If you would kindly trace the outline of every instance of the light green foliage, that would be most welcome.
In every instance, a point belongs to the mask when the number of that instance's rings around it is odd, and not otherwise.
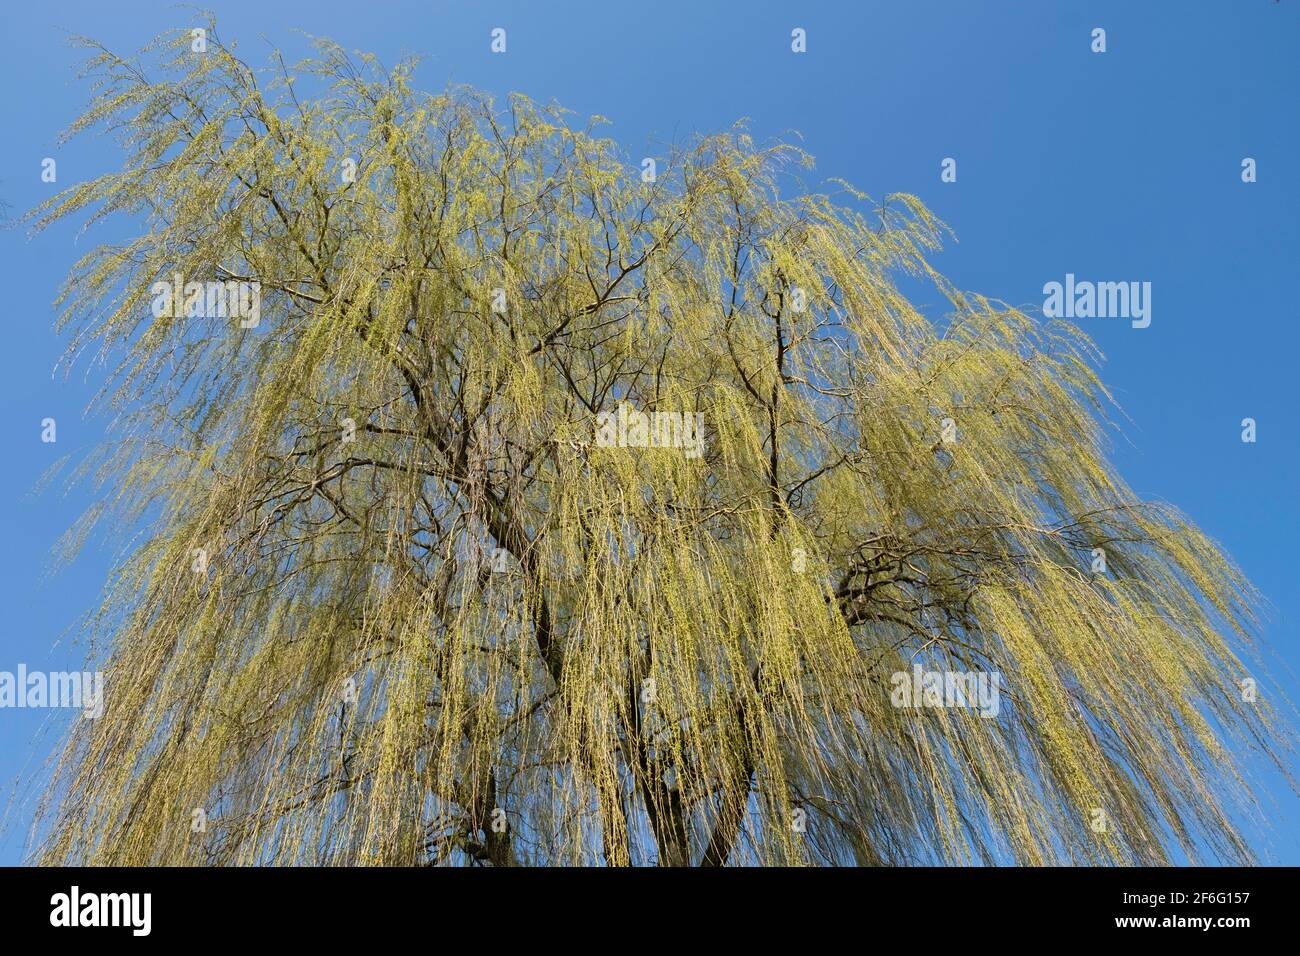
[[[944,229],[913,196],[874,204],[842,183],[828,196],[798,186],[807,157],[791,145],[756,146],[741,127],[670,151],[650,184],[613,143],[518,95],[502,106],[473,91],[415,92],[409,64],[389,71],[322,41],[314,61],[253,71],[210,28],[208,53],[191,53],[187,34],[158,41],[137,66],[88,43],[98,98],[71,132],[107,126],[128,149],[124,170],[65,191],[28,217],[39,226],[76,213],[131,213],[135,239],[97,248],[76,265],[61,301],[73,348],[112,362],[104,398],[121,412],[116,444],[84,467],[103,480],[104,506],[72,533],[74,545],[110,514],[139,535],[90,625],[108,659],[106,714],[75,728],[51,796],[42,860],[105,863],[652,863],[1165,862],[1175,846],[1194,859],[1249,860],[1231,817],[1247,787],[1232,766],[1249,746],[1282,761],[1288,744],[1266,702],[1241,699],[1255,594],[1216,546],[1168,507],[1138,501],[1105,460],[1103,425],[1110,400],[1095,376],[1092,346],[1076,331],[955,290],[927,265]],[[259,280],[263,320],[251,330],[228,318],[154,318],[149,287],[180,272],[186,281]],[[999,713],[891,706],[890,675],[913,666],[1000,674]],[[597,445],[597,416],[622,400],[640,410],[701,414],[706,452]],[[898,291],[900,275],[940,291],[951,312],[939,328]],[[1107,574],[1091,573],[1092,548],[1106,550]],[[191,832],[193,809],[206,809],[207,832]],[[508,550],[504,572],[490,567],[495,546]]]

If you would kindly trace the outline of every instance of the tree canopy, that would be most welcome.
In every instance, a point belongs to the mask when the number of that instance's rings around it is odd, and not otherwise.
[[[124,59],[85,39],[96,98],[66,134],[110,130],[124,147],[123,169],[65,190],[27,217],[35,229],[65,217],[123,214],[131,237],[96,247],[74,266],[59,302],[70,355],[106,364],[100,404],[117,412],[112,442],[77,468],[101,485],[101,502],[69,534],[72,548],[102,527],[131,537],[87,630],[106,670],[104,716],[75,726],[48,796],[37,855],[42,862],[264,864],[1149,863],[1253,859],[1236,817],[1251,800],[1240,757],[1260,753],[1286,769],[1290,740],[1268,698],[1244,691],[1259,599],[1223,551],[1170,506],[1139,499],[1106,457],[1112,401],[1095,372],[1100,356],[1079,330],[955,288],[929,265],[946,228],[912,195],[875,202],[843,182],[805,187],[810,158],[790,143],[757,144],[743,126],[664,148],[651,166],[559,108],[457,87],[432,95],[413,88],[413,63],[390,68],[321,40],[311,60],[250,68],[210,25],[201,52],[186,31]],[[898,706],[894,675],[927,672],[997,675],[999,707]],[[252,321],[184,289],[255,283],[261,304]],[[901,289],[920,283],[941,294],[945,315],[926,317]],[[176,307],[157,309],[158,284],[176,282]]]

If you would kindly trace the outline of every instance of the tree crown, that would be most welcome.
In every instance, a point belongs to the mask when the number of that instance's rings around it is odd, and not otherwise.
[[[649,171],[560,109],[456,88],[433,96],[413,90],[410,63],[389,70],[322,40],[312,60],[255,71],[212,28],[202,55],[183,34],[125,60],[86,40],[97,97],[68,135],[101,125],[121,136],[125,168],[67,190],[30,214],[37,228],[72,214],[128,213],[139,232],[78,261],[60,300],[71,351],[113,362],[102,399],[121,412],[116,442],[81,467],[108,483],[104,503],[72,532],[74,545],[105,515],[145,529],[88,624],[107,649],[105,716],[77,726],[59,769],[42,857],[48,861],[266,863],[1164,862],[1175,847],[1191,858],[1250,859],[1232,815],[1243,786],[1233,755],[1247,745],[1277,758],[1290,744],[1269,707],[1240,693],[1256,594],[1219,548],[1170,507],[1137,499],[1106,460],[1108,396],[1093,369],[1099,356],[1079,331],[956,289],[929,266],[945,228],[911,195],[875,203],[842,182],[830,194],[797,186],[807,155],[789,144],[756,145],[743,126],[669,149]],[[998,707],[935,707],[898,689],[916,671],[997,676]],[[930,282],[951,306],[942,323],[929,320],[899,290],[899,276]]]

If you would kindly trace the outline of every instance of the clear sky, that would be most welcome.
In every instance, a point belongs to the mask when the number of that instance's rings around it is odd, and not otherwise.
[[[1102,372],[1128,417],[1113,449],[1120,471],[1140,494],[1178,505],[1231,553],[1270,601],[1264,633],[1273,672],[1293,700],[1300,699],[1300,595],[1293,563],[1300,519],[1295,497],[1300,431],[1294,398],[1300,315],[1300,0],[1191,0],[1094,2],[923,0],[900,2],[483,2],[291,0],[213,0],[220,31],[255,65],[274,47],[304,53],[304,33],[323,35],[391,63],[407,52],[425,57],[417,78],[429,90],[453,81],[504,94],[512,90],[614,121],[606,130],[637,157],[649,141],[680,140],[748,118],[758,140],[797,133],[817,161],[814,178],[842,177],[874,197],[913,191],[952,227],[959,239],[938,257],[937,266],[959,286],[1026,307],[1041,308],[1044,284],[1072,273],[1082,280],[1151,282],[1151,325],[1139,330],[1123,319],[1078,319],[1109,359]],[[1,669],[65,670],[81,665],[75,622],[94,603],[122,537],[93,545],[74,565],[51,576],[53,546],[95,496],[94,488],[36,490],[50,463],[101,442],[107,419],[82,415],[100,373],[81,362],[68,380],[50,375],[66,343],[54,333],[52,300],[70,265],[93,243],[121,234],[111,226],[82,236],[67,223],[32,240],[21,230],[0,230],[8,338],[0,349],[0,390],[6,459],[0,478]],[[65,36],[82,33],[130,53],[164,30],[198,23],[194,11],[164,2],[63,0],[0,5],[0,196],[14,216],[58,189],[120,166],[121,154],[106,136],[55,142],[89,96]],[[0,711],[0,863],[18,863],[31,813],[30,786],[72,712],[4,709]],[[1272,774],[1263,773],[1264,813],[1246,826],[1252,844],[1266,862],[1300,864],[1300,799]],[[490,52],[490,30],[507,30],[507,53]],[[57,443],[41,443],[41,420],[57,419]],[[57,160],[57,184],[40,181],[45,157]],[[791,30],[806,30],[807,53],[791,52]],[[941,182],[943,159],[956,159],[956,182]],[[1256,160],[1257,183],[1241,181],[1245,157]],[[1240,440],[1246,417],[1257,421],[1257,442]],[[1097,27],[1106,30],[1106,53],[1091,52]]]

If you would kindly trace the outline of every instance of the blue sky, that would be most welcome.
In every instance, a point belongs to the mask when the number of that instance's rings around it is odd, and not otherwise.
[[[433,90],[453,80],[502,94],[516,90],[614,121],[606,130],[636,156],[648,141],[680,140],[748,117],[758,139],[798,133],[817,161],[815,178],[844,178],[876,198],[895,191],[915,192],[959,237],[935,261],[957,285],[1020,305],[1040,307],[1043,284],[1073,273],[1082,279],[1151,281],[1152,323],[1141,330],[1120,319],[1079,319],[1109,359],[1102,372],[1129,418],[1113,449],[1120,471],[1140,494],[1177,504],[1232,554],[1270,601],[1264,635],[1274,676],[1298,700],[1300,597],[1291,563],[1300,522],[1294,496],[1300,449],[1294,393],[1300,266],[1300,124],[1300,2],[1264,0],[970,3],[959,0],[713,4],[667,0],[644,3],[221,1],[212,3],[222,35],[256,63],[274,46],[304,52],[303,30],[394,61],[406,52],[423,55],[419,83]],[[52,300],[69,267],[88,245],[115,235],[112,227],[82,237],[66,223],[30,241],[20,229],[0,231],[10,334],[0,354],[7,468],[0,469],[0,584],[6,621],[0,640],[0,669],[73,669],[82,662],[74,624],[95,601],[120,540],[99,542],[69,568],[50,576],[52,546],[92,499],[90,489],[34,491],[54,458],[83,451],[102,440],[106,420],[82,415],[98,378],[83,362],[66,381],[50,374],[66,343],[54,333]],[[120,155],[110,138],[82,137],[60,149],[55,139],[89,97],[64,38],[81,32],[130,53],[161,31],[198,22],[194,11],[164,2],[67,0],[0,6],[0,128],[0,199],[21,213],[57,189],[120,166]],[[69,712],[0,709],[0,864],[19,862],[30,812],[29,781],[50,754]],[[1263,773],[1264,818],[1246,825],[1252,843],[1267,862],[1300,864],[1300,800],[1273,775]],[[42,444],[39,423],[48,416],[58,420],[58,444]],[[489,52],[492,28],[507,29],[507,54]],[[43,158],[57,159],[57,185],[40,181]],[[1107,52],[1091,53],[1091,30],[1106,29]],[[1257,420],[1257,443],[1240,441],[1245,416]],[[790,32],[807,31],[807,53],[791,53]],[[1240,180],[1244,157],[1257,160],[1258,182]],[[940,163],[957,160],[957,182],[940,182]]]

